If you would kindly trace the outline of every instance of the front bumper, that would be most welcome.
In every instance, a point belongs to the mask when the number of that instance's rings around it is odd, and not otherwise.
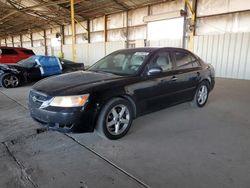
[[[31,93],[29,97],[29,101],[28,105],[31,117],[40,123],[45,127],[49,129],[54,130],[61,132],[81,133],[82,132],[92,132],[94,129],[94,112],[93,112],[89,109],[84,108],[80,107],[69,108],[53,107],[49,106],[45,108],[39,108],[41,107],[41,103],[32,99],[32,95]]]

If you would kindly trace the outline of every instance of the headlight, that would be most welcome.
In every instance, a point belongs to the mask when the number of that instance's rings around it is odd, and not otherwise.
[[[50,103],[49,106],[60,107],[79,107],[84,106],[84,104],[88,101],[89,95],[90,94],[83,94],[85,95],[69,96],[62,96],[54,97]]]

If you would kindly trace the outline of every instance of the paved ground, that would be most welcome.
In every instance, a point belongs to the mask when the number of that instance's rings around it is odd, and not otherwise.
[[[121,140],[115,141],[104,139],[95,134],[63,134],[49,131],[37,134],[36,129],[40,126],[30,118],[27,110],[26,100],[30,86],[6,90],[0,88],[0,184],[0,188],[11,187],[79,187],[87,188],[110,187],[163,187],[180,188],[189,187],[193,188],[230,187],[239,187],[246,188],[250,187],[250,81],[217,79],[216,88],[210,96],[207,106],[201,109],[195,108],[186,103],[138,118],[134,123],[128,135]]]

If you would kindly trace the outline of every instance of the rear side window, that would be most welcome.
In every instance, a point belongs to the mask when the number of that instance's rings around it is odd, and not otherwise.
[[[14,55],[19,54],[13,49],[0,49],[0,55]]]
[[[183,52],[175,52],[176,63],[177,69],[186,69],[191,68],[200,67],[200,65],[197,59],[190,54]]]
[[[35,55],[33,51],[31,50],[20,50],[27,55]]]

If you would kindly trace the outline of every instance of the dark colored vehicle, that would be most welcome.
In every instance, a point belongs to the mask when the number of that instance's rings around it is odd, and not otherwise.
[[[0,64],[0,86],[7,88],[13,88],[25,83],[39,80],[45,77],[80,70],[84,70],[84,64],[82,63],[74,63],[70,61],[62,59],[60,59],[54,56],[33,56],[21,61],[16,64]]]
[[[136,49],[128,49],[117,51],[103,58],[86,71],[79,71],[50,78],[41,81],[35,84],[29,94],[29,109],[32,117],[39,122],[52,129],[64,132],[90,132],[96,130],[110,139],[118,139],[125,135],[128,131],[134,118],[169,106],[187,101],[192,101],[197,107],[202,107],[206,104],[209,93],[213,88],[215,83],[215,77],[214,68],[210,65],[205,63],[198,57],[192,53],[184,49],[174,48],[138,48]]]
[[[26,59],[31,56],[35,55],[33,51],[29,49],[24,48],[8,47],[0,47],[0,64],[14,64],[24,59]]]

